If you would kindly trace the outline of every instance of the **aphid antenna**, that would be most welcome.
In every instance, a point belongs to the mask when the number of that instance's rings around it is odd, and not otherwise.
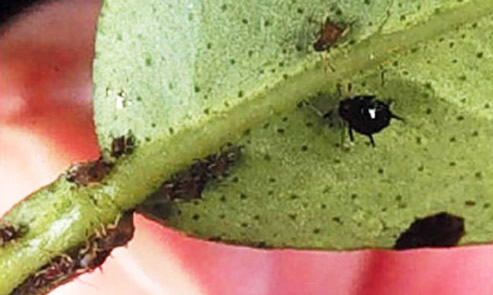
[[[382,32],[384,26],[386,25],[389,20],[391,15],[390,10],[390,9],[393,5],[394,4],[394,0],[390,0],[389,4],[387,6],[386,13],[386,17],[383,21],[379,26],[376,32],[376,34],[378,34]]]
[[[385,74],[387,71],[387,69],[383,69],[380,73],[381,86],[384,87],[385,85]]]
[[[391,118],[393,118],[401,121],[406,122],[406,120],[404,118],[397,115],[391,112]]]

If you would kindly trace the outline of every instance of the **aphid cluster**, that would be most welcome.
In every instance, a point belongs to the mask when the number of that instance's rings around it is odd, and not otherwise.
[[[111,156],[115,158],[119,158],[124,155],[128,155],[132,153],[135,147],[135,137],[131,134],[127,136],[120,136],[113,139],[111,146]]]
[[[70,251],[66,254],[59,255],[55,257],[47,264],[27,279],[12,292],[11,295],[30,294],[39,294],[47,292],[55,287],[71,280],[84,273],[89,272],[101,266],[114,248],[126,245],[133,236],[134,231],[134,227],[132,219],[132,213],[126,213],[122,218],[118,219],[116,223],[104,228],[89,239],[85,246],[76,248]]]
[[[161,187],[158,192],[160,196],[170,200],[180,199],[186,201],[200,197],[208,182],[215,179],[220,179],[228,175],[228,172],[231,166],[238,160],[241,148],[234,146],[230,146],[230,147],[223,149],[217,154],[210,155],[203,159],[196,161],[190,168],[175,175],[171,180],[164,183]]]
[[[162,184],[160,188],[154,193],[142,204],[136,210],[150,218],[160,220],[165,219],[172,214],[172,202],[177,201],[189,201],[200,198],[208,182],[226,177],[232,165],[239,160],[241,152],[241,147],[228,145],[225,149],[223,147],[219,153],[210,155],[202,159],[197,161],[188,169],[178,173],[169,180]]]
[[[98,183],[102,181],[112,168],[113,164],[106,162],[103,158],[99,158],[99,159],[93,162],[78,164],[71,168],[67,174],[66,179],[71,182],[81,185],[86,186],[93,183]]]
[[[338,112],[340,116],[348,125],[348,129],[350,140],[354,142],[353,130],[369,137],[371,145],[375,146],[373,134],[377,133],[389,126],[391,119],[403,120],[403,119],[390,111],[390,102],[387,103],[376,99],[376,96],[370,95],[360,95],[343,99],[339,104]]]
[[[456,246],[465,233],[464,218],[450,214],[446,212],[441,212],[434,215],[415,220],[408,229],[401,234],[394,245],[394,249],[400,250],[407,249],[425,247],[449,247]]]
[[[7,243],[17,239],[21,236],[21,230],[17,227],[13,225],[7,224],[5,225],[1,225],[0,228],[0,246],[2,246]]]
[[[314,42],[313,47],[316,52],[320,52],[328,50],[332,46],[342,37],[349,31],[349,26],[343,24],[339,24],[327,18],[325,23],[321,27],[319,33],[318,31],[317,40]]]

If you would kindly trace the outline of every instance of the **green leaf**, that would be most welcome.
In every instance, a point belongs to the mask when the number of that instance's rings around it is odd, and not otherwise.
[[[209,184],[201,202],[178,204],[168,224],[200,237],[220,239],[246,244],[261,242],[267,246],[336,249],[349,249],[367,247],[391,247],[397,236],[416,217],[444,210],[465,217],[467,234],[460,243],[467,244],[492,241],[491,191],[493,168],[491,158],[493,128],[490,97],[493,87],[488,79],[493,74],[491,40],[493,5],[489,0],[463,1],[305,1],[301,3],[282,1],[180,1],[164,3],[156,0],[136,1],[111,0],[104,3],[98,29],[94,72],[96,125],[105,160],[115,162],[115,166],[102,182],[83,186],[68,182],[65,177],[31,196],[4,216],[1,222],[24,225],[27,231],[17,242],[0,248],[0,269],[10,269],[0,273],[0,294],[7,294],[54,256],[85,242],[101,225],[114,222],[121,213],[136,206],[165,180],[197,159],[216,151],[226,142],[233,141],[244,145],[244,156],[226,180]],[[393,111],[406,118],[406,123],[396,122],[376,136],[376,149],[366,146],[366,138],[357,135],[355,146],[348,150],[340,148],[342,128],[328,126],[314,110],[326,111],[335,108],[340,97],[336,95],[335,84],[352,82],[354,94],[367,93],[393,99]],[[324,58],[310,49],[317,31],[327,16],[337,22],[353,24],[348,34]],[[136,147],[133,153],[116,160],[109,155],[113,139],[131,133],[136,137]],[[315,96],[314,107],[295,108],[302,101]]]
[[[168,149],[177,149],[176,158],[197,158],[217,150],[220,145],[247,130],[238,143],[244,146],[245,155],[228,179],[209,184],[202,200],[189,203],[176,203],[169,217],[169,209],[162,212],[166,224],[198,237],[244,244],[257,244],[275,247],[346,249],[373,247],[391,248],[396,238],[415,218],[445,210],[465,217],[467,232],[462,244],[490,241],[493,233],[486,225],[493,220],[490,205],[493,166],[490,158],[493,145],[489,136],[493,134],[490,116],[484,107],[488,102],[492,87],[487,78],[492,74],[491,55],[491,17],[477,19],[479,6],[492,7],[480,1],[452,9],[457,3],[419,1],[404,5],[392,1],[364,4],[360,1],[344,2],[314,1],[297,5],[287,1],[278,3],[274,10],[269,0],[249,4],[234,2],[184,2],[163,7],[149,0],[149,7],[143,9],[116,2],[107,2],[100,25],[95,72],[96,86],[96,115],[100,145],[108,147],[114,137],[131,131],[143,146],[165,142]],[[407,118],[405,123],[396,123],[377,136],[377,149],[369,148],[360,136],[357,145],[349,150],[339,147],[342,127],[330,127],[313,108],[323,112],[335,109],[340,98],[334,90],[336,81],[353,82],[353,94],[366,93],[393,100],[396,113]],[[331,19],[344,23],[354,22],[348,35],[322,62],[311,48],[315,34],[327,15]],[[314,107],[305,107],[289,112],[295,104],[321,91]],[[190,147],[183,146],[180,134],[188,134]],[[468,16],[477,22],[459,25]],[[270,116],[264,127],[254,127]],[[157,160],[145,159],[150,164]]]

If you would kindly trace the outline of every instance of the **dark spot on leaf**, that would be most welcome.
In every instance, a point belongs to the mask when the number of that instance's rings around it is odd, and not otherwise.
[[[407,249],[425,247],[451,247],[456,245],[465,233],[464,218],[444,212],[441,212],[437,214],[415,220],[408,229],[401,234],[394,245],[394,249],[400,250]]]
[[[464,117],[460,115],[461,116],[457,116],[456,120],[457,118],[457,121],[461,121],[464,120]]]
[[[476,202],[472,200],[466,200],[464,204],[467,206],[475,206],[476,204]]]
[[[146,67],[147,66],[152,66],[152,59],[149,57],[148,56],[145,60]]]
[[[307,151],[308,150],[308,146],[307,145],[303,145],[301,148],[302,151]]]
[[[200,219],[200,215],[198,214],[194,214],[192,217],[192,219],[196,221]]]
[[[482,178],[482,174],[479,170],[478,172],[476,172],[474,176],[478,179],[481,179]]]
[[[291,220],[295,221],[297,217],[297,214],[288,214],[288,216]]]
[[[342,225],[343,223],[340,217],[336,216],[337,217],[333,217],[332,220],[333,221],[337,223]]]

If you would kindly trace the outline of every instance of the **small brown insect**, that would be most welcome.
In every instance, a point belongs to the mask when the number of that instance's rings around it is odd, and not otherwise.
[[[71,182],[86,186],[92,183],[97,183],[101,182],[111,169],[114,165],[105,161],[101,157],[97,161],[75,165],[67,174],[66,179]]]
[[[241,148],[236,146],[228,146],[227,148],[223,148],[219,153],[210,155],[203,159],[195,162],[189,169],[178,174],[170,181],[167,182],[162,185],[160,191],[161,196],[166,195],[166,198],[171,200],[178,199],[189,201],[192,199],[200,197],[208,182],[213,179],[220,179],[228,175],[229,170],[233,164],[238,160],[241,152]]]
[[[239,159],[241,152],[241,147],[235,146],[228,146],[227,148],[223,149],[220,153],[211,155],[206,158],[203,163],[206,167],[206,171],[208,178],[220,179],[228,175],[229,170],[232,165]]]
[[[0,246],[16,239],[20,237],[21,233],[20,229],[13,225],[8,224],[0,226]]]
[[[111,156],[115,158],[119,158],[123,155],[127,155],[132,153],[132,152],[135,147],[135,139],[133,135],[129,135],[127,136],[122,136],[114,138],[112,142],[111,149]]]
[[[12,292],[11,295],[38,294],[45,294],[54,288],[75,278],[80,275],[91,271],[101,266],[114,248],[122,246],[128,243],[133,236],[134,228],[132,216],[134,212],[129,212],[124,214],[122,218],[117,219],[116,223],[105,227],[90,238],[84,246],[71,249],[65,254],[59,255],[55,257],[47,264],[42,267],[34,274],[29,277]]]
[[[132,238],[134,233],[134,226],[132,217],[134,213],[131,212],[124,214],[122,218],[117,219],[116,223],[108,226],[102,229],[101,232],[97,232],[88,242],[86,246],[78,252],[77,259],[79,268],[83,271],[91,270],[101,266],[114,248],[126,245]]]
[[[228,175],[230,168],[240,159],[242,148],[229,144],[225,147],[223,147],[219,153],[213,154],[195,162],[191,167],[178,173],[169,180],[163,183],[159,189],[148,197],[137,209],[138,212],[152,219],[159,220],[166,219],[173,214],[173,202],[178,201],[190,201],[201,198],[203,192],[209,181],[222,179]]]
[[[349,25],[339,24],[334,22],[328,18],[327,18],[326,22],[322,25],[320,30],[318,34],[318,38],[313,45],[314,50],[318,52],[326,51],[328,49],[332,46],[342,37],[349,31]]]

